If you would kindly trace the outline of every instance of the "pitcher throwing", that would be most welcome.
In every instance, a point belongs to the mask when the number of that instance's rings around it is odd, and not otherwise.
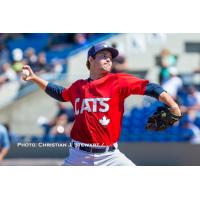
[[[130,165],[134,166],[133,162],[127,158],[124,154],[119,151],[117,142],[119,140],[124,109],[124,102],[127,97],[131,95],[146,95],[157,98],[159,100],[169,106],[171,113],[176,116],[181,116],[181,112],[175,101],[157,84],[151,83],[147,80],[140,79],[131,75],[121,73],[115,74],[110,73],[112,66],[112,59],[118,56],[118,50],[109,46],[102,42],[91,47],[88,52],[86,64],[90,73],[89,78],[82,80],[78,80],[69,87],[67,88],[50,83],[42,79],[35,75],[30,66],[24,66],[23,69],[29,72],[22,78],[26,81],[32,81],[35,83],[49,95],[59,101],[67,102],[71,102],[73,106],[75,114],[75,121],[70,136],[72,140],[69,151],[69,157],[66,158],[63,165],[73,166],[77,165],[96,166],[115,166]]]

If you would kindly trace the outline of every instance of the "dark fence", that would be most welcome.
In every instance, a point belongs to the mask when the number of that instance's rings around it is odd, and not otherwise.
[[[120,143],[119,146],[120,150],[137,165],[142,166],[200,166],[200,145],[196,145],[187,143]],[[67,149],[68,144],[59,144],[55,143],[53,147],[52,143],[48,148],[48,144],[40,144],[36,143],[30,147],[29,143],[26,148],[19,145],[12,146],[7,158],[39,158],[37,159],[46,158],[59,158],[64,159],[68,154],[68,147]]]

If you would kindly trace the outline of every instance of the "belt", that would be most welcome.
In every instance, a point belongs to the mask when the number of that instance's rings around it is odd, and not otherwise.
[[[109,152],[113,152],[116,148],[114,145],[106,147],[102,147],[96,148],[98,147],[92,147],[84,146],[80,144],[77,146],[75,142],[72,142],[72,147],[74,148],[78,148],[80,150],[93,153],[102,153]]]

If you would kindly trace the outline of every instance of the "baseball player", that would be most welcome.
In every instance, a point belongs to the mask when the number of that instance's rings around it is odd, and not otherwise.
[[[70,87],[66,88],[46,81],[35,75],[30,66],[26,65],[22,69],[27,72],[23,79],[27,81],[32,81],[36,84],[49,95],[59,101],[71,102],[73,106],[75,114],[75,121],[70,136],[72,140],[70,144],[69,155],[64,161],[64,165],[73,166],[77,165],[100,166],[111,166],[134,165],[134,163],[119,151],[117,141],[119,140],[124,109],[124,102],[127,97],[134,94],[141,95],[148,95],[156,98],[167,105],[174,116],[181,116],[181,112],[176,102],[157,84],[151,83],[147,80],[140,79],[131,75],[120,73],[114,74],[110,73],[112,66],[112,59],[118,56],[118,50],[109,46],[104,43],[99,43],[91,47],[88,52],[86,65],[90,73],[89,78],[75,81]]]

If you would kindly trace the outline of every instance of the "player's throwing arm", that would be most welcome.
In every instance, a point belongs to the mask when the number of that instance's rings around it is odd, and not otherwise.
[[[43,90],[45,90],[48,84],[48,82],[44,80],[39,77],[34,73],[29,65],[25,65],[24,67],[23,65],[22,72],[22,77],[24,81],[31,81],[35,83]]]

